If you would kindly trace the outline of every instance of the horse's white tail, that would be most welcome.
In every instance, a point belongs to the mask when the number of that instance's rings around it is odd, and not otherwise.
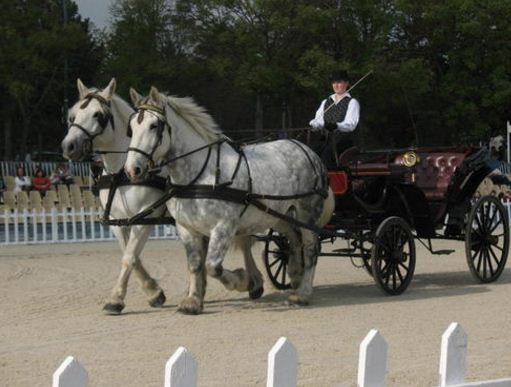
[[[333,192],[331,188],[329,187],[328,193],[328,197],[325,199],[321,216],[318,222],[318,226],[321,227],[325,226],[330,220],[333,214],[333,213],[335,206],[335,200]]]

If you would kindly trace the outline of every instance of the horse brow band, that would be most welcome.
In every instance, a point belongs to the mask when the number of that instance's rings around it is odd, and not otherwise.
[[[148,110],[153,111],[162,115],[164,115],[164,111],[163,109],[158,107],[158,106],[147,104],[141,104],[143,105],[139,106],[139,110]]]

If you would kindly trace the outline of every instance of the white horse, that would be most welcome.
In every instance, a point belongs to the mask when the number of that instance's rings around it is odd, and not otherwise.
[[[152,165],[168,164],[168,172],[174,187],[175,196],[168,201],[167,206],[176,219],[177,232],[185,245],[191,278],[188,296],[180,303],[180,310],[186,313],[198,313],[202,311],[206,284],[204,266],[208,275],[236,287],[246,285],[247,280],[223,268],[222,263],[227,250],[236,237],[241,237],[249,282],[260,282],[260,274],[255,265],[250,251],[249,236],[272,228],[286,235],[294,251],[289,262],[289,278],[296,291],[289,296],[290,303],[308,304],[313,292],[312,286],[319,245],[318,236],[308,228],[300,228],[280,217],[270,214],[272,210],[306,224],[321,227],[329,220],[333,210],[333,196],[328,186],[326,169],[317,155],[304,145],[295,141],[283,140],[248,146],[238,149],[222,134],[211,117],[190,99],[170,97],[160,93],[153,87],[146,99],[131,89],[132,100],[138,111],[131,120],[130,127],[133,133],[125,166],[126,173],[134,182],[143,179]],[[279,196],[280,198],[262,198],[262,194]],[[209,244],[205,244],[205,238],[209,238]]]
[[[104,169],[103,175],[115,174],[122,170],[126,157],[126,152],[130,140],[126,133],[126,129],[130,116],[134,111],[127,102],[115,94],[116,81],[112,79],[107,87],[101,91],[95,88],[89,89],[78,78],[79,101],[68,111],[69,130],[61,144],[64,156],[71,160],[79,160],[94,151],[101,152]],[[133,270],[151,307],[160,307],[167,301],[164,293],[158,284],[147,272],[140,260],[140,255],[150,233],[152,226],[137,226],[127,227],[111,227],[123,252],[121,272],[108,300],[103,309],[110,314],[120,314],[125,305],[124,301],[129,278]],[[161,189],[143,185],[124,185],[117,188],[111,207],[111,218],[120,219],[132,217],[158,200],[162,195]],[[101,189],[100,194],[101,205],[105,208],[109,193],[109,189]],[[162,216],[167,208],[163,206],[154,211],[153,217]]]

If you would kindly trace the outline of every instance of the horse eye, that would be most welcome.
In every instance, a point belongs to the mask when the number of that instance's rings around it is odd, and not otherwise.
[[[155,123],[154,123],[150,125],[150,129],[152,130],[157,129],[158,125]]]
[[[93,116],[94,118],[98,118],[100,116],[100,112],[95,112]]]
[[[74,116],[70,116],[69,118],[69,122],[72,123],[74,122],[75,118]]]

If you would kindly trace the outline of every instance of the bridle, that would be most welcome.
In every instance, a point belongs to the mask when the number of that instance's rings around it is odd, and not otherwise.
[[[135,147],[130,147],[126,150],[133,151],[142,155],[148,159],[150,167],[153,168],[156,164],[153,158],[153,156],[156,150],[161,144],[163,140],[163,133],[166,128],[170,138],[172,129],[165,117],[165,113],[164,109],[154,105],[146,104],[142,104],[132,115],[129,120],[129,124],[127,130],[127,136],[132,138],[132,134],[131,121],[133,116],[138,114],[137,121],[140,125],[144,118],[144,114],[146,111],[151,114],[157,118],[157,124],[156,128],[157,140],[154,145],[150,153],[145,152],[145,151]]]
[[[99,125],[101,129],[99,132],[92,134],[86,129],[81,125],[73,122],[69,125],[68,130],[74,127],[78,128],[81,131],[87,136],[87,140],[83,143],[83,151],[88,154],[92,151],[93,147],[93,142],[95,138],[103,134],[107,127],[110,122],[113,131],[115,129],[113,117],[111,110],[111,106],[110,102],[98,94],[94,93],[89,93],[84,97],[85,101],[81,106],[80,104],[80,109],[85,109],[89,104],[92,99],[96,99],[102,106],[106,108],[104,114],[100,114],[97,118]]]

